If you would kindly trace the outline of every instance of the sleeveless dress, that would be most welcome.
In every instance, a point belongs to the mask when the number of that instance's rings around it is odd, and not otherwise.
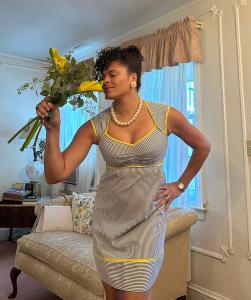
[[[138,292],[147,291],[152,285],[158,276],[163,260],[167,210],[164,208],[165,204],[158,208],[156,206],[158,201],[154,201],[162,184],[166,182],[162,166],[167,147],[167,122],[170,105],[144,100],[150,113],[155,125],[148,133],[133,144],[116,139],[107,132],[109,121],[111,117],[110,106],[90,119],[94,131],[98,139],[98,145],[101,153],[106,163],[106,168],[97,187],[96,197],[94,203],[92,219],[93,237],[93,254],[98,273],[101,279],[113,287],[121,290]]]

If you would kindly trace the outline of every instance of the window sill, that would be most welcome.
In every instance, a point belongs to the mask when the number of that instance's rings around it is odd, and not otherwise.
[[[208,207],[200,207],[190,206],[188,207],[196,211],[197,215],[199,220],[204,221],[205,221],[205,216],[208,209],[206,208]]]

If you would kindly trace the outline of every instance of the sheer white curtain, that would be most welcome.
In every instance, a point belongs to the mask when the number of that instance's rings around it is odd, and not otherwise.
[[[96,147],[96,163],[95,176],[94,187],[96,188],[100,181],[100,179],[102,175],[105,170],[106,163],[105,162],[99,149],[99,147]],[[99,95],[98,104],[98,111],[100,112],[111,105],[112,101],[113,100],[105,99],[104,93],[100,93]]]
[[[142,85],[139,93],[143,99],[146,99],[153,102],[168,104],[179,110],[188,118],[188,89],[187,84],[189,81],[194,80],[195,70],[195,63],[187,63],[185,64],[180,64],[174,67],[165,67],[161,69],[145,72],[142,76]],[[188,146],[179,138],[173,134],[171,134],[168,139],[168,149],[164,161],[163,167],[166,177],[166,182],[170,182],[178,180],[178,179],[183,172],[189,160],[188,153]],[[174,200],[171,205],[172,207],[189,206],[191,203],[191,197],[189,194],[189,188],[182,195]]]
[[[60,130],[60,150],[63,152],[68,146],[71,143],[74,136],[79,127],[89,119],[90,117],[89,113],[81,109],[73,110],[72,105],[67,104],[60,108],[61,123]],[[77,186],[76,188],[77,192],[88,192],[90,188],[95,169],[96,161],[96,152],[95,146],[92,146],[88,154],[79,166],[77,174]],[[64,190],[64,183],[51,184],[47,184],[44,176],[43,175],[42,184],[42,195],[51,195],[54,193],[59,192]]]

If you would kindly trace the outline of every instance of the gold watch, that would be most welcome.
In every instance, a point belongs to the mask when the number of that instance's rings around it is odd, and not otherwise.
[[[184,192],[185,188],[185,186],[181,181],[177,180],[178,185],[178,189],[182,192]]]

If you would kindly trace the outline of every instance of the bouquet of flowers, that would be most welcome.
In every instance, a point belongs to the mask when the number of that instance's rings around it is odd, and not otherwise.
[[[83,107],[87,110],[84,97],[90,98],[97,103],[97,99],[93,91],[101,92],[102,90],[103,80],[96,81],[95,79],[101,77],[95,76],[94,61],[92,60],[77,62],[75,58],[69,53],[62,57],[54,47],[49,49],[50,56],[48,60],[49,65],[44,79],[42,80],[36,77],[32,81],[21,86],[18,90],[18,94],[20,94],[29,88],[34,89],[38,84],[42,83],[42,90],[39,95],[46,96],[45,100],[59,107],[61,107],[68,103],[72,105],[74,109]],[[29,121],[8,140],[8,144],[21,133],[33,124],[33,125],[24,143],[20,149],[21,152],[28,146],[32,138],[36,133],[35,142],[36,143],[39,134],[43,125],[43,120],[40,116],[36,116]],[[47,114],[51,117],[51,111]]]

